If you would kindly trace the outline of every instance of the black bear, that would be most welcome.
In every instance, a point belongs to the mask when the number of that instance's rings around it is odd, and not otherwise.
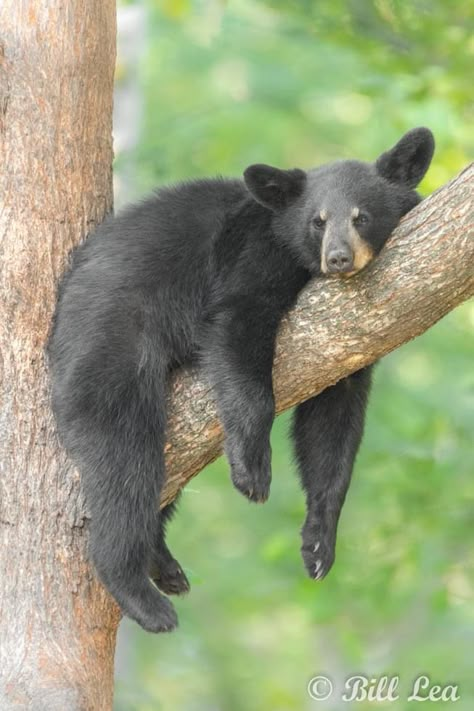
[[[399,219],[421,200],[414,190],[430,164],[435,144],[430,130],[417,127],[371,164],[348,159],[310,170],[283,170],[260,164],[246,168],[243,180],[218,178],[185,182],[158,191],[146,200],[107,220],[73,253],[71,268],[62,280],[48,351],[52,382],[52,401],[60,437],[80,471],[90,516],[90,552],[98,574],[125,613],[151,632],[170,630],[178,624],[173,605],[159,591],[178,594],[188,589],[187,578],[165,544],[165,525],[174,508],[157,509],[165,474],[166,392],[171,370],[191,362],[199,362],[212,385],[225,434],[225,449],[235,487],[252,501],[266,501],[271,481],[270,431],[274,417],[272,366],[276,332],[283,314],[293,305],[300,291],[313,276],[353,276],[380,251]],[[320,580],[333,564],[337,524],[362,434],[370,381],[370,368],[365,368],[295,408],[293,438],[302,482],[307,498],[307,516],[302,531],[302,553],[309,575]]]

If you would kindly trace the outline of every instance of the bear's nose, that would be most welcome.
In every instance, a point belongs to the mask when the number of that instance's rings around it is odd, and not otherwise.
[[[332,250],[328,253],[327,260],[327,265],[329,273],[341,273],[353,271],[353,256],[351,250],[348,248],[342,248],[341,247]]]

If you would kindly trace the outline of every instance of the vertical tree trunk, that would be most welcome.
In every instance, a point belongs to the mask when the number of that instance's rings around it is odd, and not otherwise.
[[[114,643],[119,616],[117,608],[97,582],[85,560],[85,520],[77,476],[58,447],[50,412],[44,348],[55,300],[56,283],[69,250],[102,219],[112,205],[112,101],[115,54],[115,1],[109,0],[2,0],[0,7],[0,633],[0,709],[109,710],[112,704]]]

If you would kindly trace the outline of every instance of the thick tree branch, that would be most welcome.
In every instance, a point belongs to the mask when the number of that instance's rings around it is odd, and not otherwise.
[[[358,276],[344,281],[327,279],[313,281],[301,295],[296,306],[281,324],[274,367],[274,386],[278,413],[308,398],[360,368],[375,361],[425,331],[456,306],[474,294],[474,163],[448,184],[424,201],[403,220],[381,254],[370,267]],[[209,386],[201,380],[198,371],[181,373],[175,378],[170,396],[170,421],[167,451],[168,482],[161,504],[169,502],[186,482],[221,453],[222,434]]]

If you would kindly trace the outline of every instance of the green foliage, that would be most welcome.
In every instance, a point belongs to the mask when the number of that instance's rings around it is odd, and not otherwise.
[[[143,86],[145,106],[142,139],[135,158],[138,162],[135,189],[138,195],[155,183],[212,173],[240,174],[247,164],[261,159],[284,165],[309,166],[338,157],[355,156],[371,159],[410,126],[427,123],[435,132],[438,146],[436,163],[425,185],[427,192],[445,181],[465,163],[474,146],[472,130],[472,83],[474,11],[467,2],[374,3],[346,2],[267,3],[237,0],[227,5],[219,1],[149,2],[149,42],[140,78]]]
[[[336,565],[323,583],[306,580],[299,554],[299,532],[305,510],[286,439],[288,416],[279,417],[273,436],[274,481],[270,500],[263,508],[250,505],[231,488],[224,459],[205,470],[184,492],[181,511],[170,532],[170,546],[188,571],[193,587],[190,596],[177,602],[182,627],[172,636],[153,637],[126,623],[121,627],[116,708],[120,711],[182,710],[255,711],[342,707],[311,702],[305,688],[312,675],[325,674],[341,685],[350,674],[401,674],[400,710],[414,707],[403,700],[414,677],[424,672],[439,683],[459,682],[461,699],[455,707],[461,711],[473,709],[472,651],[474,640],[473,600],[474,596],[472,434],[474,430],[473,304],[460,308],[420,338],[389,356],[379,365],[363,445],[341,521]],[[373,158],[407,129],[421,123],[434,129],[438,152],[422,190],[431,192],[467,163],[474,147],[472,128],[473,6],[463,1],[287,1],[148,0],[148,42],[138,79],[143,89],[144,113],[139,145],[131,154],[118,156],[118,167],[134,174],[130,199],[163,182],[199,175],[238,174],[252,161],[306,167],[339,157]],[[362,701],[357,708],[366,709],[373,705]]]

